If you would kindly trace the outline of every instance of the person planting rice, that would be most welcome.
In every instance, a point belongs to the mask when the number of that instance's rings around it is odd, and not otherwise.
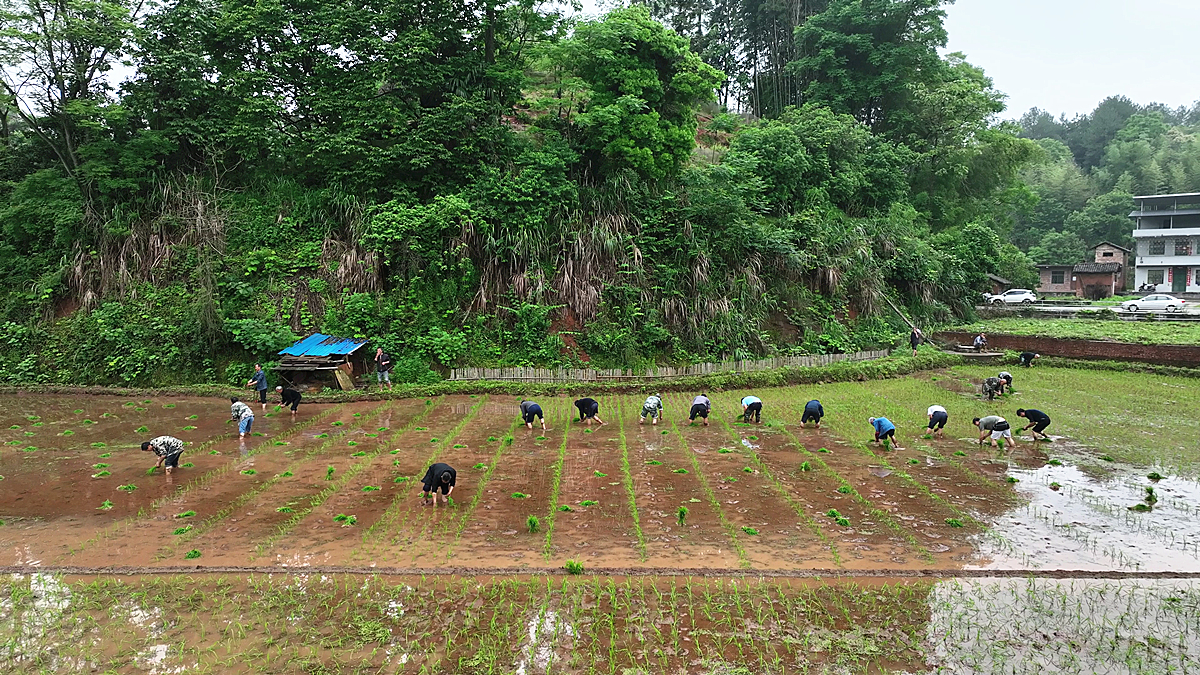
[[[1045,413],[1036,409],[1018,409],[1016,412],[1019,417],[1025,417],[1030,423],[1021,431],[1031,430],[1035,440],[1051,440],[1043,431],[1050,425],[1051,421],[1050,417]]]
[[[579,410],[580,420],[590,426],[592,420],[594,419],[601,425],[606,424],[598,417],[599,403],[595,399],[589,398],[583,398],[575,401],[574,405]]]
[[[423,486],[423,499],[428,505],[431,495],[433,499],[433,503],[435,507],[438,500],[437,492],[441,490],[443,503],[448,503],[450,495],[453,491],[456,481],[456,470],[447,464],[438,462],[430,466],[422,480]]]
[[[255,364],[255,372],[251,379],[247,382],[246,387],[254,387],[264,412],[266,411],[267,399],[267,384],[265,371],[262,368],[261,364]]]
[[[1010,424],[1002,417],[993,415],[982,418],[975,418],[971,421],[980,430],[979,441],[981,446],[990,435],[990,445],[996,446],[998,441],[1003,438],[1006,446],[1010,445],[1015,448],[1016,443],[1012,435]]]
[[[874,439],[877,445],[882,445],[885,438],[889,439],[893,449],[900,450],[904,450],[898,444],[895,435],[896,428],[894,424],[885,417],[872,417],[867,420],[874,427]]]
[[[821,420],[824,415],[823,407],[819,401],[814,399],[809,401],[806,405],[802,414],[801,425],[806,426],[809,421],[815,422],[815,428],[820,430],[821,424]]]
[[[167,474],[171,474],[178,465],[179,458],[184,450],[184,441],[171,436],[160,436],[141,444],[141,450],[154,452],[159,458],[158,464],[152,470],[164,466]]]
[[[930,433],[939,438],[943,437],[944,428],[948,421],[948,411],[942,406],[936,404],[930,406],[927,410],[927,416],[929,420],[927,429]]]
[[[693,424],[697,417],[702,417],[704,426],[709,426],[708,418],[711,411],[711,402],[705,393],[694,398],[689,414],[689,424]]]
[[[757,397],[752,395],[748,395],[741,400],[743,412],[743,422],[748,423],[753,416],[755,423],[761,423],[762,401]]]
[[[243,438],[251,432],[254,419],[254,412],[248,405],[241,401],[236,397],[231,397],[231,418],[239,423],[239,437]]]
[[[520,403],[521,416],[527,428],[532,429],[533,421],[535,417],[540,421],[542,430],[546,430],[546,426],[542,409],[538,404],[532,401],[522,399]]]
[[[1027,367],[1031,367],[1034,360],[1040,358],[1040,354],[1027,351],[1019,354],[1019,359],[1020,365]]]
[[[1006,391],[1011,391],[1012,388],[1013,376],[1009,371],[1001,371],[997,376],[1001,383],[1000,393],[1002,394]]]
[[[291,408],[291,414],[295,416],[302,397],[299,391],[291,388],[285,388],[281,386],[276,386],[276,392],[281,395],[281,406]]]
[[[663,406],[661,398],[657,393],[648,397],[644,402],[641,410],[639,424],[644,423],[648,416],[652,421],[652,425],[657,425],[659,418],[663,411]]]
[[[982,393],[985,398],[990,401],[1002,392],[1003,385],[998,377],[987,377],[982,384]]]

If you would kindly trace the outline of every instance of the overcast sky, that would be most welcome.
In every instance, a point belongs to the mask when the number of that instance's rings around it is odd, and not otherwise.
[[[1125,95],[1140,104],[1159,102],[1172,106],[1189,105],[1200,99],[1200,0],[959,0],[948,8],[949,50],[964,52],[970,62],[983,68],[998,88],[1009,96],[1007,117],[1016,117],[1033,106],[1070,116],[1091,111],[1098,102],[1111,95]]]
[[[1125,95],[1140,105],[1158,101],[1174,107],[1200,101],[1200,0],[959,0],[948,8],[949,51],[963,51],[971,63],[981,67],[994,79],[996,87],[1009,96],[1006,117],[1016,118],[1033,106],[1070,117],[1091,111],[1101,100],[1112,95]],[[586,14],[594,14],[620,3],[616,0],[581,0]]]

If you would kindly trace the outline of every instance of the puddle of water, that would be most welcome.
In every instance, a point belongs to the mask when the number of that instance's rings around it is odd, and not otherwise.
[[[929,595],[930,618],[926,631],[927,656],[932,673],[973,675],[1043,673],[1113,675],[1135,673],[1193,672],[1200,664],[1200,634],[1195,629],[1196,613],[1200,603],[1200,581],[1176,580],[1006,579],[947,580],[934,585]]]
[[[988,536],[977,540],[983,569],[1072,569],[1091,570],[1134,569],[1144,571],[1200,571],[1200,522],[1193,517],[1195,500],[1200,499],[1200,483],[1176,477],[1155,483],[1128,469],[1103,478],[1087,474],[1077,466],[1058,466],[1048,465],[1034,469],[1010,468],[1009,475],[1018,479],[1017,490],[1030,502],[997,518]],[[1150,512],[1134,512],[1128,507],[1145,503],[1146,487],[1153,487],[1159,501]]]
[[[521,650],[521,658],[515,668],[516,675],[529,675],[549,672],[552,661],[562,659],[556,653],[557,646],[568,647],[576,634],[575,628],[553,610],[546,610],[543,614],[531,617],[527,624],[528,642]]]

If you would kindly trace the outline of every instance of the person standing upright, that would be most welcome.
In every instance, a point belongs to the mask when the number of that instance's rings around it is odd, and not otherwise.
[[[917,356],[917,351],[924,338],[923,334],[919,328],[914,325],[909,337],[913,357]]]
[[[266,412],[268,386],[265,372],[260,364],[255,364],[255,372],[251,379],[247,382],[246,387],[254,387],[262,407],[263,412]]]
[[[384,383],[389,390],[392,386],[390,379],[390,374],[393,364],[391,355],[384,352],[381,346],[376,351],[375,359],[377,382],[382,390]]]

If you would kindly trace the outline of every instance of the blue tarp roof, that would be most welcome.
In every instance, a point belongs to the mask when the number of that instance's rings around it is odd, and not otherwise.
[[[280,355],[320,357],[334,355],[349,355],[367,343],[367,339],[355,339],[341,338],[317,333],[309,336],[297,342],[290,347],[280,352]]]

